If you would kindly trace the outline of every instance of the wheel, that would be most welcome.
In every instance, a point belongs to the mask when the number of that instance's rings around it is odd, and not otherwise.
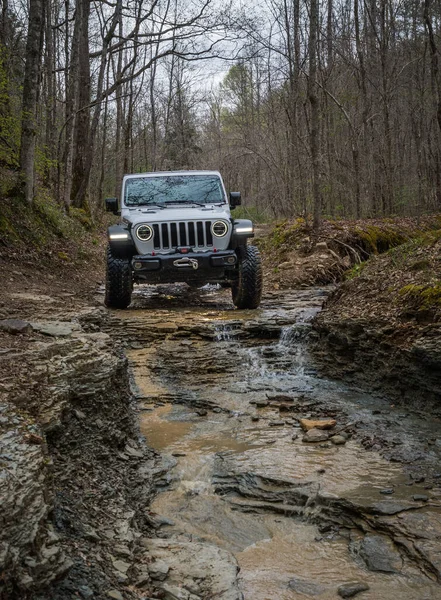
[[[123,309],[130,305],[133,285],[132,271],[131,267],[130,260],[126,258],[115,257],[112,253],[111,248],[107,247],[107,266],[106,275],[105,298],[105,304],[107,307]]]
[[[254,309],[258,307],[260,303],[262,291],[262,270],[260,254],[257,248],[253,246],[240,246],[238,250],[239,267],[238,268],[238,279],[232,283],[232,297],[234,305],[238,308],[243,309]]]

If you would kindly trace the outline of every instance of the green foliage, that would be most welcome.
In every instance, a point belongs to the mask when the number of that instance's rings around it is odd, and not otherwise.
[[[35,161],[35,166],[36,172],[38,176],[43,177],[52,169],[55,169],[57,166],[57,161],[49,158],[50,152],[46,146],[42,148],[37,146],[36,150]]]
[[[346,271],[345,275],[345,279],[347,280],[351,280],[361,275],[361,274],[364,270],[367,264],[366,260],[365,262],[358,263],[353,266],[350,270]]]
[[[14,105],[14,98],[10,92],[10,84],[8,75],[5,67],[6,49],[0,46],[0,163],[13,168],[18,166],[19,162],[19,149],[21,129],[20,114],[18,107]]]
[[[88,230],[93,229],[93,223],[90,217],[85,210],[71,206],[69,210],[69,215],[78,221]]]
[[[77,242],[85,238],[86,234],[85,227],[77,219],[65,214],[63,209],[50,195],[48,190],[42,188],[38,190],[33,206],[28,205],[20,196],[1,198],[0,223],[0,237],[7,246],[18,246],[28,248],[44,249],[50,247],[51,242],[62,239],[68,241],[73,240]],[[62,260],[61,256],[57,257]]]

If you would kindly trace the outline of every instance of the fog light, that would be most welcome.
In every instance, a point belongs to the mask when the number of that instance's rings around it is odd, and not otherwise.
[[[134,265],[133,264],[135,270],[137,270],[142,269],[142,265],[143,266],[141,262],[135,262]]]
[[[230,264],[235,264],[236,260],[234,256],[230,256],[228,257],[227,258],[227,262]]]

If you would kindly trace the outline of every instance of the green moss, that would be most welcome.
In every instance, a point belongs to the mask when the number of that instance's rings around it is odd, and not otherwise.
[[[430,285],[424,285],[410,284],[400,289],[399,294],[411,302],[416,308],[427,309],[437,307],[441,307],[441,282],[440,284]]]
[[[365,228],[357,228],[356,231],[366,251],[370,254],[378,254],[386,252],[389,249],[404,243],[409,239],[409,236],[393,228],[384,226],[384,227],[370,225]]]

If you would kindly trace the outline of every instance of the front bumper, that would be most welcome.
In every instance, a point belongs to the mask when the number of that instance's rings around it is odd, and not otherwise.
[[[193,252],[184,253],[174,252],[170,254],[144,255],[135,255],[132,259],[132,268],[135,279],[177,282],[175,281],[224,279],[228,271],[234,271],[237,261],[237,257],[234,249],[216,252],[205,252],[201,253]]]

